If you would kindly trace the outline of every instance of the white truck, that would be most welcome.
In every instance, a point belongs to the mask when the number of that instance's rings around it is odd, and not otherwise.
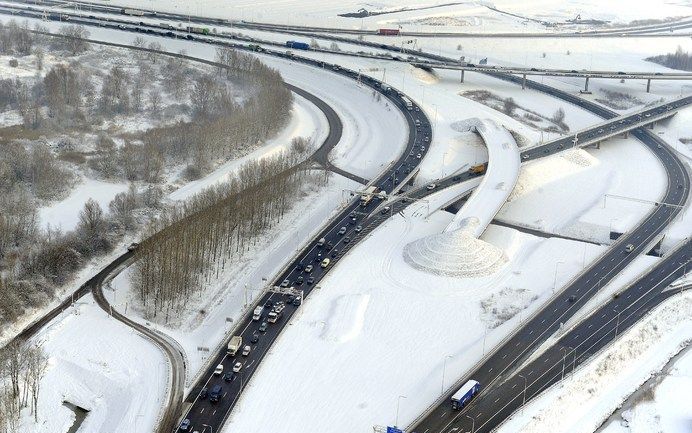
[[[368,205],[368,204],[372,199],[372,198],[378,194],[379,190],[376,186],[368,186],[361,194],[360,201],[360,205],[364,207]]]
[[[480,383],[474,380],[469,380],[451,397],[452,409],[455,410],[461,410],[478,392],[480,388]]]
[[[264,306],[261,305],[256,307],[253,313],[253,321],[258,321],[261,319],[263,311],[264,311]]]
[[[233,336],[228,344],[227,351],[227,352],[229,356],[235,356],[237,352],[240,348],[242,345],[242,336]]]
[[[282,316],[282,312],[284,308],[284,305],[277,305],[277,306],[273,308],[271,312],[268,315],[268,322],[271,323],[276,323]]]

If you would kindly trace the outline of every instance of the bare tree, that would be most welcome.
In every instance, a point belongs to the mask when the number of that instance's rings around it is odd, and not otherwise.
[[[63,48],[68,51],[72,55],[76,55],[86,51],[89,45],[86,39],[88,39],[90,35],[89,31],[85,27],[78,25],[71,25],[61,28],[60,33],[64,38],[58,38],[61,40]]]

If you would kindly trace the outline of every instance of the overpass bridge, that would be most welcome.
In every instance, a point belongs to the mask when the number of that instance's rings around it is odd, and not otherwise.
[[[457,70],[461,73],[459,81],[463,82],[466,71],[492,74],[493,73],[514,74],[522,76],[522,90],[526,87],[526,76],[576,77],[585,79],[584,91],[588,93],[589,80],[593,78],[614,79],[634,79],[647,80],[647,92],[650,92],[651,80],[692,80],[692,72],[637,72],[561,69],[541,68],[511,67],[487,65],[477,65],[472,63],[456,62],[410,61],[411,66],[428,70],[435,69]]]

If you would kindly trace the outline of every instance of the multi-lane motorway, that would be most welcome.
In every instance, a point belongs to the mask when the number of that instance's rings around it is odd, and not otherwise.
[[[601,287],[609,281],[638,254],[644,251],[675,215],[688,194],[689,180],[677,157],[650,132],[637,128],[633,134],[645,143],[659,158],[666,168],[669,178],[669,188],[661,201],[672,205],[658,207],[631,232],[626,235],[543,309],[507,340],[505,344],[496,349],[484,363],[467,376],[482,381],[484,387],[480,397],[464,411],[452,413],[442,401],[415,424],[418,431],[454,431],[474,428],[478,431],[489,431],[502,417],[483,418],[483,412],[471,412],[482,404],[489,404],[496,412],[500,408],[510,414],[516,407],[516,397],[502,400],[504,393],[492,401],[487,397],[494,393],[536,346],[551,334]],[[245,316],[237,333],[243,335],[245,341],[251,341],[255,334],[259,337],[248,357],[237,356],[232,361],[223,352],[218,354],[190,394],[191,405],[186,415],[198,430],[216,431],[223,423],[251,375],[255,372],[262,357],[287,323],[301,306],[287,305],[283,316],[278,323],[269,325],[265,333],[258,331],[261,320],[256,322]],[[374,211],[378,203],[374,201],[362,210],[355,201],[350,204],[315,238],[324,237],[332,246],[319,248],[312,241],[273,284],[278,285],[285,279],[302,291],[306,298],[324,275],[355,242],[385,219],[387,215]],[[385,191],[391,192],[409,170],[414,169],[425,154],[421,147],[426,144],[432,133],[429,123],[423,114],[415,108],[408,111],[398,92],[384,92],[406,116],[411,132],[406,152],[373,183]],[[604,108],[531,81],[529,86],[562,98],[609,118],[615,115]],[[359,74],[314,60],[290,56],[284,52],[270,51],[266,53],[314,66],[332,69],[336,72],[355,79]],[[530,160],[558,152],[571,144],[554,142],[527,151],[525,160]],[[215,404],[197,397],[200,390],[218,383],[225,388],[220,402]],[[220,362],[227,372],[238,359],[243,363],[242,369],[227,382],[220,376],[214,376],[212,370]],[[540,380],[532,383],[534,393],[548,385],[553,377],[551,369],[547,367]],[[268,291],[260,299],[260,304],[281,300],[286,301],[288,296]],[[604,138],[613,131],[591,128],[593,136],[581,135],[583,139]],[[363,76],[364,84],[378,91],[384,90],[377,81]],[[521,78],[510,75],[487,72],[493,76],[515,82]],[[462,181],[473,175],[466,173],[448,178],[449,183]],[[299,275],[306,280],[311,276],[315,279],[313,284],[296,285]],[[324,269],[319,266],[319,260],[329,258],[333,261]],[[310,275],[298,268],[313,264],[314,269]],[[627,253],[621,248],[631,242],[635,250]],[[663,273],[670,262],[665,262],[654,270]],[[196,38],[199,42],[220,43],[209,38]],[[337,233],[343,226],[346,230],[342,236]],[[584,359],[585,355],[575,359],[575,363]],[[394,204],[389,212],[398,210]],[[420,127],[416,127],[416,118],[421,123]]]

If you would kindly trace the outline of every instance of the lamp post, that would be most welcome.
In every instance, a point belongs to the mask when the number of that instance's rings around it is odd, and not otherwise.
[[[563,264],[566,262],[561,261],[557,261],[555,265],[554,279],[553,290],[553,294],[555,293],[556,287],[557,274],[558,270],[558,266],[559,264]]]
[[[397,401],[397,405],[395,422],[395,426],[398,426],[398,422],[399,412],[400,402],[402,398],[406,399],[408,397],[401,395],[399,395]]]
[[[206,430],[207,426],[210,430],[210,433],[213,433],[213,430],[211,426],[207,424],[202,424],[203,428],[204,426]]]
[[[445,376],[446,367],[446,363],[447,359],[454,357],[451,355],[446,355],[443,362],[442,381],[441,392],[441,396],[444,392]]]
[[[527,385],[527,381],[526,377],[522,375],[517,375],[520,377],[524,379],[525,385],[523,392],[522,411],[523,413],[524,404],[525,406],[526,397]]]
[[[468,418],[472,420],[472,428],[471,433],[475,433],[475,418],[472,417],[468,415],[464,415]]]
[[[617,310],[614,309],[613,311],[617,313],[616,319],[615,336],[616,337],[617,337],[619,325],[619,317],[621,312]]]

